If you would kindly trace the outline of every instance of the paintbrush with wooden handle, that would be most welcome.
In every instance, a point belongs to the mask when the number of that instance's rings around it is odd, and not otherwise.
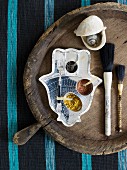
[[[116,67],[116,74],[118,81],[118,131],[121,132],[122,132],[122,99],[123,85],[123,81],[125,74],[125,66],[123,65],[119,65],[117,66]]]
[[[100,54],[103,68],[104,72],[103,77],[104,75],[104,79],[105,95],[105,134],[106,136],[110,136],[111,134],[111,94],[112,78],[112,73],[114,57],[114,48],[115,48],[114,44],[108,43],[100,50]]]

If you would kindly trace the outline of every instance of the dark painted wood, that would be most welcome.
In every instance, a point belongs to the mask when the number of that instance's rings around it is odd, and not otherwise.
[[[105,4],[99,4],[85,8],[81,8],[71,12],[72,13],[67,14],[58,21],[51,27],[48,30],[40,39],[33,50],[29,57],[25,70],[24,79],[24,83],[25,91],[28,102],[33,114],[38,121],[42,123],[42,125],[47,132],[56,140],[60,143],[67,147],[80,152],[85,153],[89,153],[94,155],[99,154],[108,154],[116,152],[122,149],[126,148],[127,138],[126,132],[127,128],[126,118],[126,102],[123,103],[123,110],[125,110],[125,113],[123,113],[123,117],[125,117],[123,128],[124,129],[121,134],[117,134],[116,129],[116,89],[117,91],[116,82],[116,78],[114,74],[113,79],[112,98],[114,99],[112,102],[112,135],[108,138],[104,136],[104,90],[103,85],[100,85],[95,94],[92,105],[88,113],[82,116],[82,122],[77,124],[72,127],[68,128],[55,120],[57,116],[50,108],[48,104],[47,95],[44,87],[39,83],[38,78],[42,75],[51,72],[51,54],[53,50],[57,47],[67,48],[70,47],[81,49],[84,49],[83,43],[82,43],[80,38],[75,36],[73,32],[77,27],[78,25],[86,16],[94,14],[99,16],[103,19],[104,23],[107,27],[107,42],[115,43],[116,47],[115,56],[115,64],[126,62],[125,58],[126,52],[126,38],[127,30],[122,28],[127,27],[126,16],[127,10],[127,6],[122,6],[115,3],[109,3]],[[92,52],[91,72],[102,78],[102,65],[101,67],[99,52]],[[127,92],[125,88],[123,97],[124,99]],[[126,85],[126,76],[125,78],[125,87]]]

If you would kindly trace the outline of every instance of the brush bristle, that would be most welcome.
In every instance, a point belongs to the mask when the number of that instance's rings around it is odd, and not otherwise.
[[[123,81],[125,74],[125,65],[120,65],[116,66],[116,75],[118,79],[118,81]]]
[[[103,68],[104,70],[104,72],[112,72],[113,66],[114,57],[114,53],[115,45],[110,43],[106,43],[104,47],[100,50],[100,54]]]

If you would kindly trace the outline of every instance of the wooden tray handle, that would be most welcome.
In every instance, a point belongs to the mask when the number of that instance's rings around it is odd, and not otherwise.
[[[14,135],[13,142],[18,145],[23,145],[30,139],[31,139],[32,136],[39,130],[42,125],[43,124],[38,123],[34,123],[36,124],[30,125],[30,126],[25,128],[18,132]]]

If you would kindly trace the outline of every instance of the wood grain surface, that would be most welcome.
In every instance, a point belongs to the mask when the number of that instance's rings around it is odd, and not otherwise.
[[[90,110],[81,117],[81,123],[77,123],[72,127],[65,127],[61,122],[57,122],[57,114],[52,111],[49,106],[48,101],[46,90],[43,86],[38,80],[39,77],[46,74],[51,72],[51,61],[52,53],[55,48],[68,48],[85,49],[85,48],[80,38],[75,36],[74,31],[82,20],[88,16],[93,14],[99,16],[104,22],[104,24],[107,28],[106,32],[107,38],[107,42],[114,43],[115,45],[115,64],[122,64],[127,65],[126,53],[127,49],[127,19],[127,8],[126,6],[114,3],[101,3],[103,4],[98,4],[87,7],[83,7],[79,9],[73,11],[67,14],[60,19],[51,26],[41,37],[35,46],[30,55],[27,62],[24,73],[24,87],[27,100],[30,108],[33,114],[37,120],[41,123],[43,128],[57,141],[63,145],[69,148],[79,152],[91,154],[93,155],[108,154],[120,151],[121,150],[127,148],[127,114],[126,116],[127,109],[126,105],[127,85],[127,76],[125,75],[124,87],[123,96],[123,132],[118,134],[117,130],[117,84],[116,75],[113,69],[112,101],[112,134],[109,138],[104,135],[104,88],[102,83],[96,90]],[[103,76],[103,72],[101,64],[99,51],[95,52],[91,52],[91,73],[98,76],[102,78]]]

